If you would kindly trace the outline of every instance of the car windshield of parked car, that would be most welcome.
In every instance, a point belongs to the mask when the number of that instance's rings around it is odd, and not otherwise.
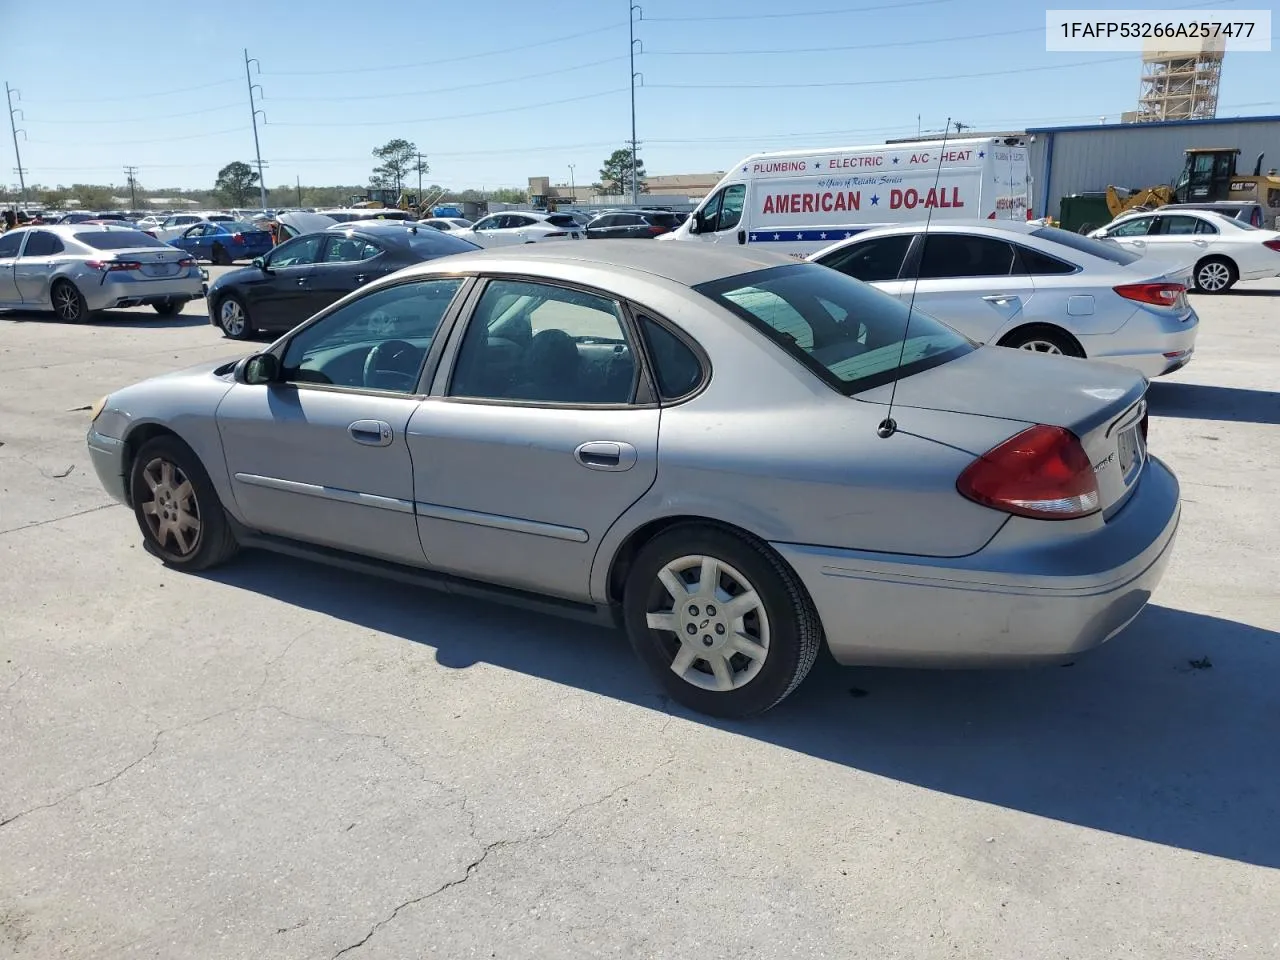
[[[219,222],[218,226],[230,233],[260,232],[265,229],[265,225],[256,224],[251,222],[243,221],[232,221],[228,222]]]
[[[88,230],[76,232],[73,237],[79,242],[100,250],[113,250],[149,247],[165,248],[169,245],[144,232],[132,230],[106,229],[102,230]]]
[[[967,338],[935,319],[870,286],[821,265],[804,263],[771,268],[696,286],[695,290],[723,305],[755,326],[837,390],[850,394],[926,370],[970,352],[975,347]]]
[[[409,234],[408,242],[411,250],[418,255],[426,257],[438,257],[481,249],[479,245],[454,235],[436,230],[420,230],[415,234]]]
[[[1048,227],[1041,227],[1031,231],[1031,236],[1057,243],[1077,251],[1121,265],[1127,265],[1138,260],[1140,256],[1116,244],[1088,237],[1058,228]]]

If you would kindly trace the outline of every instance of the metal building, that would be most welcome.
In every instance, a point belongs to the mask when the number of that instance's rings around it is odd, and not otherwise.
[[[1032,205],[1037,216],[1046,213],[1057,218],[1061,197],[1104,190],[1109,185],[1134,188],[1173,183],[1183,168],[1183,150],[1192,147],[1240,147],[1240,172],[1251,172],[1258,154],[1267,153],[1262,170],[1280,166],[1280,116],[1268,116],[1037,128],[1028,130],[1030,171],[1033,178]]]

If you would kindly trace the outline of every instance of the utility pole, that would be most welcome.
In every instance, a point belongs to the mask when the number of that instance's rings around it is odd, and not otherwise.
[[[12,89],[6,81],[5,89],[17,166],[15,170],[19,177],[19,184],[23,206],[27,205],[27,195],[25,183],[25,171],[22,165],[17,135],[19,130],[16,126],[16,114],[22,110],[13,106],[13,94],[17,93],[20,100],[21,98],[20,90]],[[26,137],[26,131],[22,130],[24,140]]]
[[[415,154],[416,160],[416,165],[418,177],[418,191],[417,195],[419,205],[423,200],[423,194],[422,179],[424,163],[424,156],[419,152]]]
[[[575,165],[570,163],[568,166],[570,172],[571,192],[572,201],[575,205],[576,203]]]
[[[631,128],[631,204],[637,207],[639,189],[638,176],[636,126],[636,89],[635,52],[637,40],[634,34],[635,15],[638,10],[642,19],[644,14],[640,5],[629,0],[629,24],[630,92]]]
[[[137,166],[127,165],[124,168],[130,192],[131,210],[137,210],[136,187],[137,182],[136,177],[138,170]]]
[[[258,115],[262,114],[265,123],[265,112],[256,107],[253,90],[257,87],[260,99],[262,95],[262,86],[253,83],[250,71],[250,63],[256,64],[260,75],[260,62],[255,58],[250,59],[246,48],[244,53],[246,73],[251,111],[255,151],[259,177],[260,197],[261,209],[266,210],[266,199],[265,182],[257,126]]]
[[[302,203],[302,194],[300,184],[300,175],[296,177],[297,200],[297,204],[301,209]]]

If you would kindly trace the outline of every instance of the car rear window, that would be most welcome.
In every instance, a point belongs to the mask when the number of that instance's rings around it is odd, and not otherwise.
[[[566,214],[557,214],[546,217],[546,222],[552,225],[560,227],[576,228],[580,226],[576,219]]]
[[[481,249],[478,245],[456,236],[433,229],[419,230],[414,234],[409,234],[408,241],[409,246],[416,254],[430,258]]]
[[[266,226],[246,221],[225,221],[218,224],[233,233],[239,232],[241,233],[248,232],[260,232],[264,230]]]
[[[1135,254],[1115,244],[1089,238],[1063,229],[1050,227],[1041,227],[1031,231],[1031,236],[1061,244],[1077,251],[1121,265],[1128,265],[1140,259],[1140,255]]]
[[[744,319],[836,389],[848,395],[935,367],[970,352],[975,346],[955,330],[895,298],[846,275],[812,262],[766,269],[697,286],[693,288]]]
[[[156,247],[165,248],[167,244],[141,231],[116,229],[105,229],[103,230],[88,230],[76,232],[74,236],[77,241],[99,250],[113,250],[146,247]]]
[[[646,214],[644,218],[654,225],[673,228],[679,225],[680,221],[679,217],[673,213],[658,213],[654,214]]]

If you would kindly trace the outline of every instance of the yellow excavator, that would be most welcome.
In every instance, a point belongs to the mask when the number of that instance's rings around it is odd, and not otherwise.
[[[1243,175],[1236,172],[1240,148],[1190,148],[1185,151],[1183,171],[1173,186],[1160,185],[1137,190],[1122,198],[1114,186],[1108,186],[1106,199],[1110,213],[1114,217],[1126,212],[1149,209],[1166,204],[1177,203],[1228,201],[1256,202],[1263,208],[1265,227],[1274,228],[1280,218],[1280,176],[1274,168],[1262,174],[1263,153],[1258,156],[1251,175]]]

